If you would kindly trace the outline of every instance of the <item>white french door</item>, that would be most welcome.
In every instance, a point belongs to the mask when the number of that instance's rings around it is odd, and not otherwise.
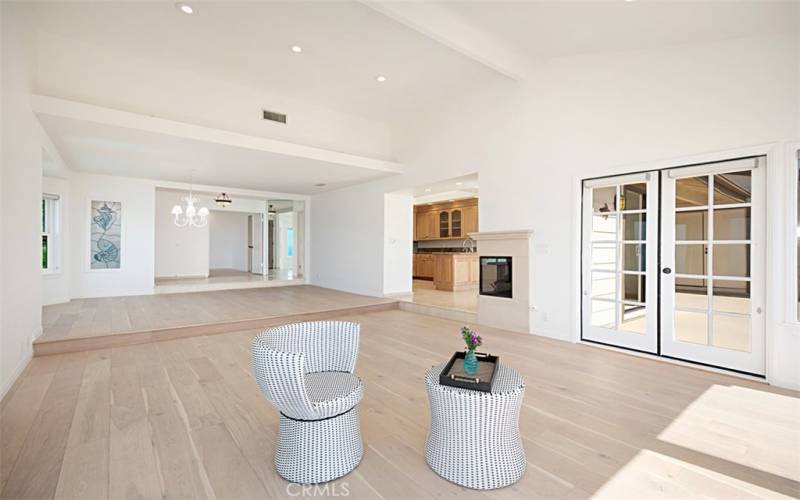
[[[662,179],[661,284],[661,351],[663,355],[761,375],[765,374],[764,287],[765,263],[765,178],[764,157],[759,157],[663,171]]]
[[[658,213],[658,172],[646,173],[585,181],[583,192],[583,315],[583,339],[654,353],[657,353],[657,280],[652,277],[657,271]]]
[[[765,374],[765,326],[763,313],[765,276],[765,157],[758,157],[583,181],[582,255],[582,339],[758,375]]]

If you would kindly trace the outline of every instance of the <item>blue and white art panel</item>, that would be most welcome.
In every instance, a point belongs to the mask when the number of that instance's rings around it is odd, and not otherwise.
[[[91,232],[90,255],[90,269],[121,269],[121,237],[122,231],[121,202],[91,200]]]

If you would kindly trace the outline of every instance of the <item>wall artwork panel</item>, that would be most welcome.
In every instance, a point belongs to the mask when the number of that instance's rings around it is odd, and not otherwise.
[[[122,207],[121,202],[103,201],[92,200],[90,209],[91,213],[90,266],[91,270],[102,269],[121,269],[121,263]]]

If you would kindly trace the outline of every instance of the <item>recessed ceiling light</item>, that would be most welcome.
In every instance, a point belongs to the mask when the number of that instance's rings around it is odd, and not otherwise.
[[[295,53],[302,53],[303,50],[302,47],[301,47],[297,45],[292,45],[291,47],[291,51]]]
[[[378,75],[377,77],[376,75],[376,81],[380,82],[381,83],[385,82],[387,80],[386,76],[382,75]]]
[[[457,182],[455,184],[458,186],[460,186],[464,183],[460,182]]]
[[[183,13],[188,15],[192,15],[196,13],[196,11],[193,7],[188,4],[184,3],[176,3],[176,7]]]
[[[431,188],[425,188],[425,192],[431,192]]]

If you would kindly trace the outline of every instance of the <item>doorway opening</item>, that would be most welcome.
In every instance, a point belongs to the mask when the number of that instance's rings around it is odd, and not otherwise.
[[[269,279],[288,280],[303,278],[305,265],[304,259],[305,237],[305,202],[293,200],[268,200],[267,232],[268,236],[267,268]]]
[[[477,311],[479,277],[480,273],[476,243],[469,235],[479,231],[478,195],[479,191],[477,173],[417,186],[410,191],[413,197],[412,206],[405,209],[412,211],[413,220],[412,235],[412,292],[398,298],[421,305],[476,315]]]

